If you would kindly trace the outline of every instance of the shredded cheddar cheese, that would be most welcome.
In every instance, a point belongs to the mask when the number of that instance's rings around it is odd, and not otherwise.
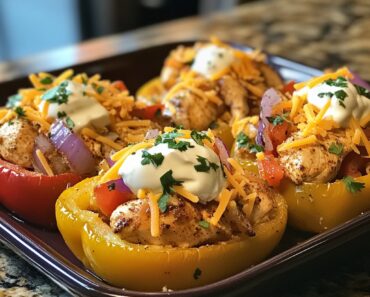
[[[160,198],[161,194],[154,194],[150,192],[148,193],[150,209],[151,219],[151,236],[154,237],[159,237],[160,235],[160,217],[159,212],[158,199]]]
[[[54,174],[45,157],[41,150],[37,149],[36,152],[36,154],[40,162],[48,176],[54,176]]]
[[[94,139],[111,147],[116,150],[121,150],[122,148],[122,146],[116,143],[110,139],[106,137],[100,135],[91,129],[89,128],[83,128],[81,132],[84,135]]]
[[[296,140],[289,143],[284,143],[278,146],[277,150],[280,152],[281,151],[289,150],[290,149],[305,146],[309,144],[313,144],[317,142],[317,139],[315,135],[312,135],[305,138]]]
[[[324,106],[319,112],[313,121],[309,123],[303,132],[303,135],[304,137],[308,135],[310,131],[313,127],[318,125],[323,118],[328,109],[330,108],[331,104],[331,100],[328,100]]]
[[[356,119],[352,117],[351,122],[351,124],[355,129],[359,131],[362,142],[366,149],[368,156],[370,156],[370,143],[366,135],[361,127],[359,123]]]
[[[186,190],[184,187],[180,186],[174,186],[173,189],[175,192],[185,198],[194,203],[198,203],[200,198],[195,195]]]
[[[246,198],[247,196],[244,190],[240,185],[235,179],[228,169],[224,167],[224,170],[228,181],[236,190],[243,198]]]
[[[225,188],[224,188],[219,195],[218,200],[219,198],[219,204],[216,210],[212,216],[210,220],[210,223],[215,226],[217,225],[219,221],[226,209],[232,195],[232,191],[230,191]]]
[[[244,205],[242,209],[246,216],[249,217],[251,216],[255,203],[255,201],[257,197],[258,196],[256,192],[255,192],[248,195],[247,198],[248,203],[245,205]]]

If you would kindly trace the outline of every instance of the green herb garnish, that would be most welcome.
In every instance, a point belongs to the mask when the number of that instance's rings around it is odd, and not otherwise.
[[[196,268],[193,274],[193,278],[196,280],[198,280],[200,277],[202,273],[202,271],[198,268]]]
[[[19,106],[17,106],[14,110],[16,113],[18,117],[22,117],[25,116],[25,112],[23,108]]]
[[[64,81],[58,86],[49,90],[42,95],[42,99],[48,101],[52,103],[56,103],[60,105],[68,102],[68,98],[71,93],[67,88],[68,84],[68,81]]]
[[[69,117],[67,117],[66,120],[66,124],[68,128],[73,129],[75,126],[75,124],[73,120]]]
[[[177,128],[171,132],[162,134],[162,135],[157,136],[156,140],[155,141],[155,145],[162,144],[160,143],[165,143],[167,144],[169,148],[176,149],[180,151],[185,151],[189,148],[193,148],[195,146],[192,146],[190,142],[186,141],[177,141],[176,143],[176,137],[182,136],[184,134],[177,132]]]
[[[52,77],[48,76],[40,80],[40,83],[46,85],[51,84],[53,81]]]
[[[104,90],[104,87],[102,86],[98,86],[96,89],[96,91],[99,93],[97,94],[102,94]]]
[[[251,153],[263,152],[264,148],[261,146],[253,143],[252,144],[250,139],[245,133],[241,132],[237,135],[236,140],[236,141],[238,148],[244,148],[248,149]]]
[[[200,163],[196,165],[194,165],[195,170],[199,172],[208,172],[211,168],[215,171],[220,167],[215,163],[211,162],[207,159],[203,157],[198,155],[197,157],[197,161]]]
[[[285,114],[273,116],[267,117],[267,120],[274,126],[280,125],[281,124],[285,121],[289,121],[287,119],[288,113],[283,113]]]
[[[325,81],[325,85],[326,84],[330,86],[343,87],[347,87],[347,80],[343,77],[342,76],[338,77],[338,78],[334,80],[335,79],[329,79]]]
[[[339,90],[334,93],[334,94],[338,100],[340,105],[345,108],[344,99],[345,101],[345,98],[349,95],[343,90]]]
[[[367,89],[361,86],[354,84],[356,85],[354,85],[359,95],[364,96],[369,99],[370,99],[370,91]]]
[[[64,118],[67,116],[66,112],[62,111],[58,111],[57,114],[57,116],[59,119]]]
[[[323,93],[318,93],[318,97],[321,98],[328,97],[330,98],[334,96],[334,93],[330,92],[321,92]]]
[[[350,193],[355,193],[360,191],[365,187],[365,183],[357,182],[351,177],[349,176],[347,176],[343,178],[343,181],[346,187],[347,191],[352,192]]]
[[[16,107],[21,100],[22,100],[22,96],[20,94],[17,94],[13,95],[9,97],[8,98],[6,105],[7,108],[12,108]]]
[[[13,121],[9,121],[8,124],[8,126],[10,126],[14,124],[14,122]]]
[[[204,144],[203,145],[203,140],[206,139],[210,141],[212,140],[203,132],[198,132],[193,130],[190,135],[193,140],[198,144],[203,146]]]
[[[333,154],[338,155],[338,156],[342,154],[344,146],[342,145],[344,144],[338,143],[340,144],[332,143],[329,148],[328,151]]]
[[[147,165],[151,163],[155,166],[153,167],[157,167],[161,165],[164,159],[164,157],[162,153],[151,154],[147,151],[143,151],[142,155],[142,159],[141,164],[143,165]]]
[[[163,189],[163,191],[162,195],[158,201],[158,206],[162,213],[166,211],[167,210],[167,206],[170,196],[172,192],[172,187],[178,185],[182,185],[183,181],[181,181],[174,179],[172,175],[174,171],[170,170],[164,174],[160,177],[160,181]]]
[[[208,221],[202,220],[200,222],[199,220],[199,224],[198,222],[199,226],[200,226],[205,229],[208,229],[210,224],[209,223]]]

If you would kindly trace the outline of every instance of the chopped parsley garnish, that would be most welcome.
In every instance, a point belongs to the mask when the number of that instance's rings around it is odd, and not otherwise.
[[[102,86],[98,86],[96,89],[96,91],[99,93],[97,94],[102,94],[104,90],[104,87]]]
[[[347,87],[347,80],[343,77],[342,76],[338,77],[338,78],[334,80],[335,79],[329,79],[325,81],[325,85],[326,84],[330,86],[343,87]]]
[[[197,161],[200,163],[196,165],[194,165],[195,170],[199,172],[208,172],[211,168],[215,171],[220,167],[215,163],[211,162],[207,159],[203,157],[198,155],[197,157]]]
[[[169,148],[176,149],[180,151],[185,151],[189,148],[193,148],[193,147],[190,142],[186,141],[177,141],[176,143],[176,137],[182,136],[184,134],[177,132],[177,128],[171,132],[165,133],[161,135],[157,136],[156,140],[155,141],[155,145],[162,144],[160,143],[165,143],[167,144]]]
[[[250,139],[245,133],[241,132],[237,135],[236,140],[238,148],[244,148],[248,149],[251,153],[263,152],[264,148],[262,146],[255,144],[251,143],[251,141]]]
[[[13,121],[9,121],[8,124],[8,126],[10,126],[14,124],[14,122]]]
[[[73,120],[69,117],[66,118],[66,123],[68,128],[73,129],[75,126],[75,124]]]
[[[174,179],[172,175],[174,171],[170,170],[164,174],[160,177],[160,181],[163,189],[163,191],[162,195],[158,201],[158,205],[161,212],[165,212],[167,210],[167,206],[173,186],[182,185],[183,181],[181,181]]]
[[[143,165],[147,165],[151,163],[155,166],[153,167],[157,167],[161,165],[164,159],[164,157],[162,153],[159,153],[151,154],[147,151],[143,151],[142,155],[142,159],[141,164]]]
[[[343,178],[343,181],[346,187],[347,191],[352,192],[350,193],[355,193],[360,191],[365,187],[365,183],[357,182],[351,177],[349,176],[347,176]]]
[[[342,154],[344,146],[342,145],[344,144],[338,143],[340,144],[332,143],[329,148],[328,151],[333,154],[338,155],[338,156]]]
[[[281,124],[285,121],[287,121],[287,119],[288,113],[283,113],[285,114],[273,116],[267,117],[267,120],[274,126],[280,125]]]
[[[18,103],[22,100],[22,96],[20,94],[17,94],[13,95],[9,97],[8,98],[6,105],[7,108],[12,108],[16,107]]]
[[[115,190],[116,186],[116,185],[114,182],[108,185],[108,190],[111,191]]]
[[[209,223],[208,221],[202,220],[200,221],[198,222],[200,223],[198,223],[200,227],[205,228],[203,229],[208,229],[210,224]]]
[[[323,92],[318,94],[318,97],[322,98],[327,97],[332,98],[334,96],[338,99],[339,105],[343,107],[344,108],[346,107],[344,103],[345,98],[349,95],[343,90],[338,90],[333,93],[331,92]]]
[[[52,77],[48,76],[44,77],[44,78],[40,80],[40,83],[46,85],[51,84],[53,81]]]
[[[163,193],[158,201],[158,206],[160,210],[162,213],[166,212],[168,203],[170,196],[169,194],[165,193]]]
[[[25,116],[25,112],[23,108],[19,106],[17,106],[14,110],[18,117],[22,117]]]
[[[330,98],[334,96],[334,93],[330,92],[321,92],[323,93],[318,93],[318,97],[321,98],[328,97]]]
[[[193,274],[193,278],[196,280],[198,280],[200,277],[202,273],[202,271],[198,268],[196,268]]]
[[[66,112],[62,111],[58,111],[57,114],[57,116],[59,119],[64,118],[67,116]]]
[[[193,130],[190,135],[193,140],[198,144],[203,146],[203,140],[206,139],[210,141],[212,140],[206,135],[206,134],[202,132],[198,132]]]
[[[356,85],[354,85],[359,95],[364,96],[369,99],[370,99],[370,91],[367,89],[361,86],[354,84]]]
[[[60,105],[68,102],[68,98],[71,93],[67,88],[68,84],[68,81],[64,81],[58,86],[49,90],[42,95],[42,99],[48,101],[52,103],[56,103]]]

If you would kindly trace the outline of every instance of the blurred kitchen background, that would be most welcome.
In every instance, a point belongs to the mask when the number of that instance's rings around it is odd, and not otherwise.
[[[244,0],[59,0],[0,0],[0,61],[13,60],[37,53],[73,44],[82,41],[102,36],[131,30],[165,21],[193,15],[206,15],[216,11],[223,11],[231,9],[236,6],[249,1]]]

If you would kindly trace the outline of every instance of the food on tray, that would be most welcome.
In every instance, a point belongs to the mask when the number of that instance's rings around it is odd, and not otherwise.
[[[63,192],[56,204],[56,214],[58,227],[67,245],[80,260],[106,281],[120,287],[139,290],[183,289],[202,285],[219,280],[238,272],[266,257],[278,243],[284,231],[287,217],[287,209],[284,199],[263,181],[241,167],[237,161],[229,157],[225,145],[209,131],[202,132],[166,127],[163,133],[153,130],[149,130],[144,141],[126,147],[111,156],[111,167],[94,178],[87,179]]]
[[[350,72],[347,68],[342,68],[337,71],[313,78],[309,81],[290,85],[284,93],[271,88],[264,94],[261,104],[260,122],[253,117],[246,118],[235,123],[234,131],[238,131],[235,154],[242,159],[253,163],[253,151],[255,151],[260,175],[271,185],[277,187],[288,202],[290,223],[297,228],[308,231],[319,232],[329,229],[365,211],[370,209],[370,148],[368,124],[370,120],[370,89],[368,85]]]
[[[108,166],[104,160],[114,152],[118,151],[129,143],[143,140],[147,129],[157,127],[149,120],[136,120],[132,113],[145,111],[137,106],[122,81],[112,82],[100,79],[100,75],[89,77],[85,74],[73,75],[73,70],[68,70],[56,77],[47,73],[33,74],[28,76],[34,87],[20,90],[17,94],[9,98],[6,107],[0,109],[0,183],[5,186],[0,187],[0,202],[7,208],[26,220],[40,225],[51,226],[55,223],[54,203],[62,191],[85,177],[96,175],[101,167]]]
[[[240,118],[250,114],[257,114],[259,110],[259,104],[264,91],[270,87],[280,87],[283,83],[278,73],[267,64],[265,55],[258,51],[246,52],[213,38],[209,43],[197,43],[193,46],[180,46],[171,52],[166,59],[159,78],[152,80],[141,88],[138,93],[138,100],[148,104],[160,104],[164,106],[163,113],[171,122],[189,129],[205,130],[214,124],[219,120],[228,124],[231,118]]]

